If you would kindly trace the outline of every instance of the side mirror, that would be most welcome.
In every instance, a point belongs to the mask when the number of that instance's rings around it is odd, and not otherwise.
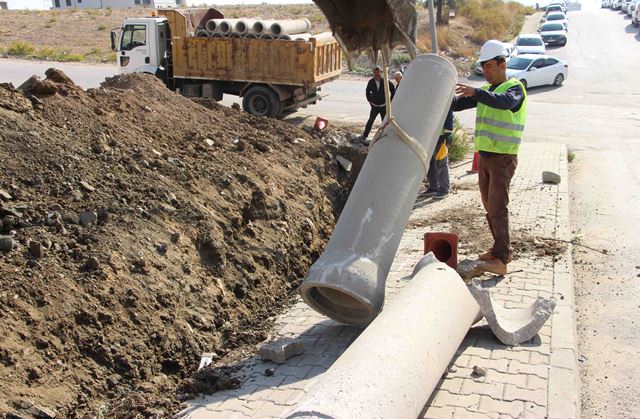
[[[111,49],[112,51],[116,51],[117,50],[116,45],[116,41],[117,37],[116,32],[115,30],[112,30],[110,34],[111,38]]]

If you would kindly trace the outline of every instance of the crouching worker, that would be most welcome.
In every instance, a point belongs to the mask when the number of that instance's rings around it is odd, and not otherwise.
[[[433,154],[432,155],[427,176],[428,187],[424,195],[425,196],[438,200],[446,198],[449,194],[450,184],[449,178],[448,157],[448,150],[452,142],[453,120],[453,112],[450,110],[445,120],[444,126],[439,137]]]

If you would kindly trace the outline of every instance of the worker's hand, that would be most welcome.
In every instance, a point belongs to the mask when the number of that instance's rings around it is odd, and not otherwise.
[[[471,97],[475,95],[476,88],[473,87],[468,85],[457,83],[455,89],[455,93],[458,95],[465,97]]]

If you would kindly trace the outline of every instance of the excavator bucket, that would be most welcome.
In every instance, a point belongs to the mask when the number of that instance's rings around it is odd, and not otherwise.
[[[315,4],[319,7],[327,19],[335,37],[346,54],[350,69],[360,52],[366,51],[374,64],[377,60],[378,51],[388,53],[391,48],[399,43],[405,45],[412,59],[416,57],[417,12],[416,7],[416,0],[314,0]]]

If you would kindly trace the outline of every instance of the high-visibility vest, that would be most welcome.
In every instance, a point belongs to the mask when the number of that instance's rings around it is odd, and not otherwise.
[[[475,150],[504,154],[517,154],[520,146],[525,124],[527,95],[526,90],[520,81],[516,79],[509,79],[497,87],[493,92],[497,94],[506,92],[510,88],[514,86],[520,86],[523,92],[524,98],[518,112],[493,108],[478,102],[477,109],[475,132]],[[488,90],[490,86],[488,83],[480,88],[484,90]]]

